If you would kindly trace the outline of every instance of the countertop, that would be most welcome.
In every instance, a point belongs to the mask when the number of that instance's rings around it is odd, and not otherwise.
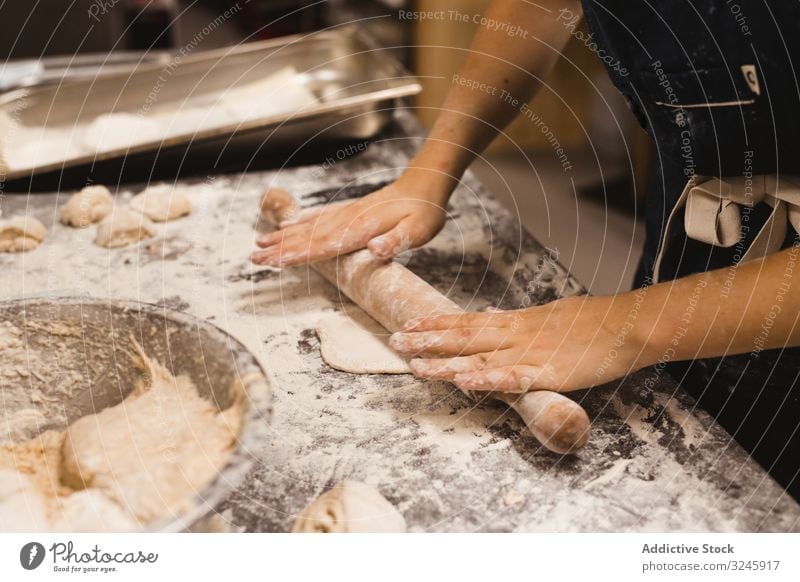
[[[189,217],[159,226],[157,238],[116,251],[93,245],[94,229],[75,230],[59,225],[57,209],[71,193],[7,194],[3,202],[4,218],[27,212],[39,218],[50,231],[41,247],[30,253],[0,256],[3,279],[0,300],[33,295],[84,295],[133,299],[166,305],[215,323],[242,341],[267,369],[275,396],[270,437],[258,453],[258,463],[221,509],[231,528],[248,531],[288,531],[296,514],[314,497],[342,479],[356,479],[372,484],[403,513],[411,531],[800,531],[800,508],[671,378],[651,368],[600,388],[571,394],[588,410],[593,423],[590,443],[576,455],[562,456],[545,451],[514,414],[498,403],[474,403],[447,383],[419,381],[408,375],[354,375],[332,370],[321,360],[312,320],[322,312],[354,309],[350,302],[306,267],[281,271],[253,267],[248,260],[255,236],[265,227],[257,221],[258,199],[267,186],[281,186],[297,195],[305,206],[341,197],[340,187],[381,183],[396,177],[420,141],[420,127],[410,114],[403,112],[370,143],[338,150],[324,163],[277,170],[213,176],[180,182],[190,188],[194,209]],[[512,308],[544,303],[560,297],[585,293],[583,287],[468,173],[453,198],[446,228],[432,243],[401,258],[413,270],[466,309],[475,310],[491,305]],[[120,188],[119,201],[142,189],[142,185]]]

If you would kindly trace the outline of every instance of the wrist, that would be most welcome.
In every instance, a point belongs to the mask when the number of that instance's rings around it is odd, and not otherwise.
[[[411,193],[415,196],[431,202],[441,207],[445,208],[452,193],[458,185],[460,176],[455,176],[441,170],[423,164],[419,164],[412,160],[396,182],[397,186],[401,187],[404,192]]]

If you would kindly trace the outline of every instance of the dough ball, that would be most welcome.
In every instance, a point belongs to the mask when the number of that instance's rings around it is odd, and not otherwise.
[[[0,221],[0,252],[22,252],[34,249],[39,245],[46,235],[47,231],[44,225],[37,219],[31,216],[19,216],[4,221]]]
[[[60,219],[63,224],[79,228],[83,228],[103,219],[111,212],[113,205],[113,199],[108,189],[104,185],[87,186],[71,197],[62,209]]]
[[[130,207],[134,210],[143,214],[152,220],[158,222],[173,220],[191,213],[191,203],[186,193],[182,190],[177,190],[167,184],[150,186],[131,200]]]
[[[85,145],[95,151],[102,152],[123,149],[142,144],[161,140],[161,126],[156,122],[139,115],[124,113],[113,113],[99,116],[88,126],[83,140]]]
[[[363,483],[352,481],[344,481],[310,503],[299,515],[292,529],[292,533],[405,533],[406,525],[403,517],[390,502],[385,499],[376,489]]]
[[[357,374],[403,374],[411,372],[406,361],[389,347],[388,342],[390,335],[381,325],[364,312],[350,307],[347,314],[330,314],[319,322],[316,329],[320,342],[321,355],[326,364],[337,370]]]
[[[108,248],[114,248],[123,247],[152,237],[156,234],[155,227],[151,221],[141,214],[125,208],[115,210],[98,224],[95,240],[96,245]]]

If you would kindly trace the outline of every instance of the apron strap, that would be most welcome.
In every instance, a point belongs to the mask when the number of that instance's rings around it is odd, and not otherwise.
[[[694,176],[690,179],[669,216],[654,267],[654,282],[659,282],[662,261],[668,245],[669,233],[679,210],[685,207],[684,224],[687,237],[714,246],[729,248],[739,243],[741,239],[741,207],[752,207],[765,201],[773,210],[747,250],[742,255],[741,262],[763,257],[780,250],[790,225],[800,234],[800,177],[779,178],[769,175],[761,175],[750,178],[733,177],[722,179]]]
[[[669,234],[672,230],[672,226],[679,210],[684,206],[691,190],[701,178],[694,174],[688,181],[685,187],[675,205],[671,211],[664,229],[664,233],[655,260],[654,265],[653,282],[658,283],[660,279],[660,271],[662,261],[667,249],[669,240]]]

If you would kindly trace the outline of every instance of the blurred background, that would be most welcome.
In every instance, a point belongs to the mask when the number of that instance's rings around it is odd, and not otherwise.
[[[519,216],[525,226],[594,293],[604,294],[630,288],[643,240],[643,226],[640,217],[652,155],[650,143],[609,80],[597,56],[574,38],[547,83],[531,106],[568,154],[569,169],[554,154],[552,141],[528,119],[518,118],[472,167],[487,187]],[[0,10],[0,54],[7,60],[113,52],[123,56],[132,51],[208,50],[246,42],[315,31],[355,21],[417,74],[424,89],[412,104],[422,124],[431,126],[477,24],[451,19],[400,19],[400,10],[454,10],[453,3],[442,0],[238,0],[20,0],[3,4]],[[461,0],[456,9],[465,14],[481,13],[490,0]]]

